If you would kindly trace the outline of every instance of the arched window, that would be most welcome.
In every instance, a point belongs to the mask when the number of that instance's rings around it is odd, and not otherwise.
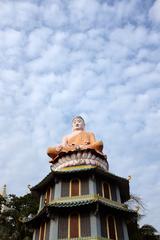
[[[117,232],[115,218],[113,216],[109,216],[107,217],[108,231],[108,236],[110,239],[117,240]]]
[[[118,239],[125,239],[125,236],[123,230],[123,219],[119,217],[116,218],[116,223],[117,233]]]
[[[109,184],[107,182],[103,182],[102,185],[102,191],[103,197],[108,198],[106,199],[111,199],[111,192]]]
[[[71,181],[71,194],[69,195],[74,196],[79,196],[80,192],[80,183],[79,179],[74,179],[72,180]]]
[[[59,216],[58,223],[58,239],[63,239],[63,238],[67,239],[74,238],[87,237],[91,236],[91,230],[90,215],[84,212],[82,213],[81,213],[74,212],[69,215],[64,215]]]
[[[73,238],[79,237],[79,215],[76,213],[74,213],[70,215],[70,219],[69,228],[70,236],[68,237]]]
[[[105,214],[101,214],[103,215],[100,215],[101,227],[101,236],[107,238],[107,239],[116,240],[121,239],[123,238],[118,238],[118,234],[117,229],[116,221],[114,217],[115,216],[110,215],[106,217]]]
[[[85,195],[89,194],[89,179],[84,178],[80,179],[75,178],[75,179],[68,180],[68,179],[62,181],[61,186],[61,197],[69,197],[74,196]]]

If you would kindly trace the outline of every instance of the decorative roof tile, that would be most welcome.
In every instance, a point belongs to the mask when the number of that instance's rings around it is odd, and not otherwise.
[[[87,205],[96,202],[96,203],[100,203],[111,208],[115,208],[126,212],[134,212],[133,210],[129,209],[128,209],[126,205],[116,201],[113,201],[109,199],[107,199],[98,195],[82,195],[84,196],[69,197],[65,197],[58,199],[54,200],[47,205],[50,207],[59,207],[57,208],[64,207],[69,207],[78,206]]]
[[[77,207],[77,206],[81,207],[82,206],[91,205],[95,203],[98,204],[100,204],[109,208],[118,210],[125,213],[136,214],[136,211],[129,209],[128,208],[126,205],[119,202],[113,201],[102,197],[98,195],[86,195],[84,196],[65,197],[58,199],[56,199],[44,206],[43,209],[38,212],[36,216],[35,216],[30,220],[26,221],[26,223],[31,223],[36,221],[40,218],[47,215],[48,213],[49,212],[53,210],[51,209],[64,208]]]
[[[119,176],[116,175],[110,172],[106,171],[103,170],[98,167],[92,166],[80,165],[82,166],[69,167],[62,169],[58,171],[50,172],[43,180],[33,187],[32,186],[31,191],[34,191],[42,188],[47,184],[52,181],[55,177],[59,175],[63,175],[67,173],[82,172],[96,172],[104,176],[108,176],[110,178],[118,181],[119,182],[128,183],[128,180]]]

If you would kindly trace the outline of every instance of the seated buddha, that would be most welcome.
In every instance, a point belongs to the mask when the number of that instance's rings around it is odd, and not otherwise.
[[[103,147],[103,142],[101,141],[96,141],[94,134],[91,132],[86,132],[85,129],[85,123],[84,119],[80,116],[76,116],[72,121],[72,133],[64,137],[61,144],[56,147],[49,147],[47,152],[48,156],[52,158],[53,159],[49,162],[54,162],[54,159],[62,152],[66,152],[78,150],[93,149],[97,151],[98,152],[102,153]]]

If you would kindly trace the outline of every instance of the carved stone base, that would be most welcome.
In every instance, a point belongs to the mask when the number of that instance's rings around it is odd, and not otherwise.
[[[85,165],[96,166],[100,167],[105,170],[108,170],[108,165],[107,158],[105,155],[97,153],[96,151],[92,150],[81,150],[77,151],[71,152],[61,154],[61,156],[59,156],[56,162],[57,163],[52,164],[51,168],[52,168],[53,171],[59,170],[67,167]]]

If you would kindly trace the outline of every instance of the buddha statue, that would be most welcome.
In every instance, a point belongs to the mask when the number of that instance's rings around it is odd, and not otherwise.
[[[96,141],[94,134],[91,132],[86,132],[85,129],[85,123],[84,119],[80,116],[76,116],[72,121],[72,133],[64,137],[61,144],[55,147],[49,147],[47,152],[48,156],[52,158],[51,162],[53,163],[55,158],[62,152],[66,152],[65,153],[72,151],[89,149],[93,149],[98,152],[101,153],[102,153],[103,147],[103,142],[101,141]]]

